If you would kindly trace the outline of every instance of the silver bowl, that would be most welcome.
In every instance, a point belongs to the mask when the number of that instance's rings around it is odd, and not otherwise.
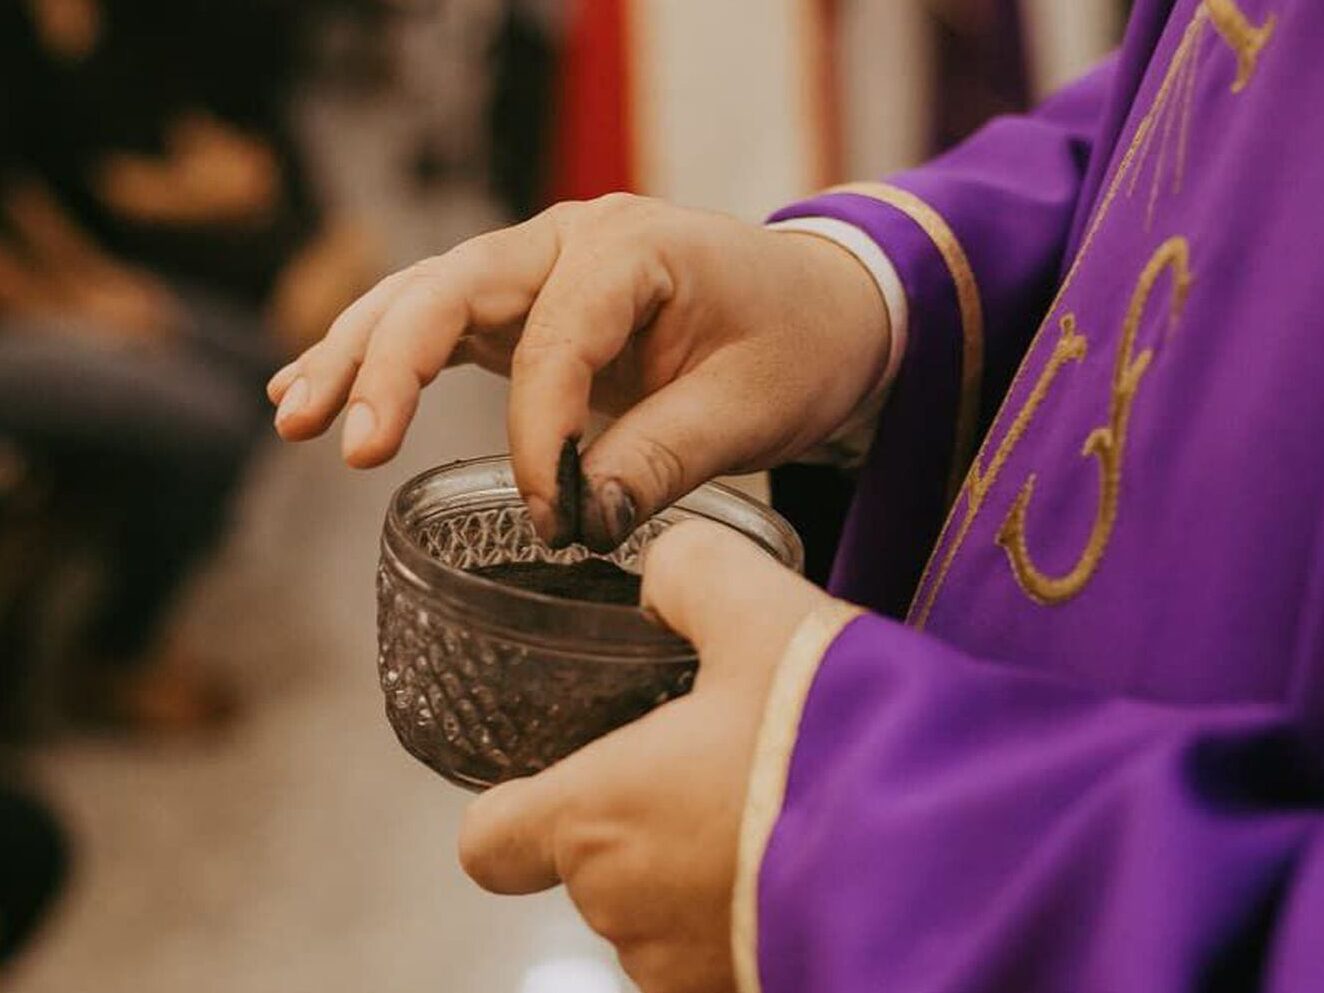
[[[386,517],[377,579],[379,674],[389,720],[404,748],[453,783],[475,790],[534,773],[691,688],[698,662],[693,647],[633,607],[567,600],[508,586],[466,571],[509,562],[574,562],[596,556],[582,545],[554,551],[538,539],[516,489],[508,457],[495,457],[441,466],[411,479],[395,493]],[[648,521],[605,559],[637,573],[642,550],[665,529],[685,519],[707,519],[741,532],[791,569],[802,570],[804,553],[794,530],[769,508],[723,485],[707,484]]]

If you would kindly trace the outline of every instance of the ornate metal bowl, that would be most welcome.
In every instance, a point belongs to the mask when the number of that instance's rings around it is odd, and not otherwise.
[[[500,584],[466,570],[515,561],[575,562],[593,556],[582,545],[554,551],[538,540],[514,484],[508,458],[498,457],[447,465],[414,477],[395,493],[386,517],[377,582],[380,679],[390,722],[405,749],[450,781],[474,790],[535,773],[591,741],[690,690],[698,662],[692,647],[633,607],[566,600]],[[689,518],[705,518],[739,530],[789,567],[802,569],[802,548],[792,528],[771,510],[727,487],[710,483],[642,525],[625,544],[604,558],[635,572],[644,546],[669,526]]]

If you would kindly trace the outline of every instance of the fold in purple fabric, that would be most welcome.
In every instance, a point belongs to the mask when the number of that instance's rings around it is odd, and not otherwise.
[[[850,625],[831,648],[808,700],[781,814],[761,874],[761,957],[764,993],[1077,993],[1223,991],[1310,993],[1324,988],[1324,790],[1314,757],[1302,749],[1286,711],[1254,703],[1190,710],[1109,696],[1060,679],[971,658],[881,617],[865,617]]]

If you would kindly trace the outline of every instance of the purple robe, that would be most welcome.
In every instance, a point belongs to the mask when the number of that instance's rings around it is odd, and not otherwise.
[[[1120,53],[1030,116],[999,120],[943,159],[882,184],[831,191],[777,215],[837,217],[869,233],[896,266],[910,301],[909,347],[866,466],[835,570],[833,592],[876,613],[819,617],[792,644],[773,691],[751,786],[735,905],[736,953],[744,993],[1068,993],[1324,992],[1324,424],[1324,5],[1317,0],[1139,0]]]

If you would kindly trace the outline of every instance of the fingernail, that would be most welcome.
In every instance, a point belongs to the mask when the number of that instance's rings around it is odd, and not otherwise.
[[[376,428],[376,417],[371,407],[366,402],[356,402],[348,410],[342,435],[342,452],[347,456],[354,454],[371,440]]]
[[[603,516],[610,535],[618,546],[629,538],[636,526],[636,506],[631,496],[617,480],[609,480],[602,489],[600,495],[603,506]]]
[[[563,444],[558,462],[556,480],[555,526],[553,530],[553,539],[548,543],[554,548],[563,548],[580,538],[580,506],[582,482],[577,438],[567,438]]]
[[[310,391],[307,380],[300,376],[287,390],[278,407],[275,418],[277,423],[284,421],[304,407],[309,399]]]
[[[584,507],[581,517],[585,543],[595,552],[604,553],[612,551],[628,539],[636,527],[636,506],[631,496],[617,480],[611,478],[593,491],[585,493],[586,502],[593,505]]]

